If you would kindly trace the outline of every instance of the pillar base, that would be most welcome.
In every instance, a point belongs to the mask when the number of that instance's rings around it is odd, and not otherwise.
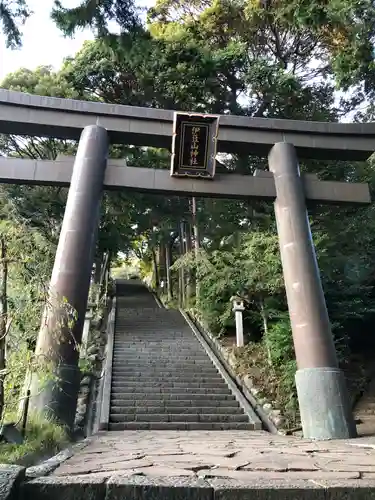
[[[320,440],[339,439],[353,438],[357,436],[356,426],[355,425],[347,392],[345,377],[342,371],[338,369],[326,367],[320,368],[311,368],[298,370],[295,377],[300,410],[302,426],[304,438]]]
[[[31,390],[30,405],[30,413],[38,413],[50,418],[72,430],[75,418],[78,392],[80,387],[81,375],[79,368],[73,365],[61,364],[56,369],[54,380],[48,381],[44,383],[38,380],[37,374],[33,374],[30,390]]]

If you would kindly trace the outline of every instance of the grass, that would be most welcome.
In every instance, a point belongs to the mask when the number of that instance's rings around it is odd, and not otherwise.
[[[0,463],[5,464],[16,464],[26,459],[33,454],[41,456],[48,453],[52,455],[58,452],[69,443],[69,439],[65,429],[55,423],[44,418],[36,417],[30,418],[27,425],[25,440],[23,444],[19,445],[4,443],[0,443]],[[7,422],[17,421],[17,419],[12,419],[10,414],[6,421]]]

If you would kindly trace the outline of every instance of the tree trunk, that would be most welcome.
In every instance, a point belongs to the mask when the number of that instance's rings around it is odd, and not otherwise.
[[[101,253],[95,260],[94,284],[98,287],[96,293],[95,302],[98,307],[103,296],[106,292],[105,283],[105,274],[106,274],[109,261],[109,253]]]
[[[268,364],[272,367],[273,365],[270,346],[269,344],[268,331],[268,315],[266,310],[265,307],[263,299],[260,299],[259,304],[261,317],[262,317],[264,332],[264,339],[266,347],[267,352]]]
[[[192,229],[193,229],[192,233],[195,256],[197,258],[198,253],[200,246],[199,231],[197,219],[197,201],[194,196],[191,201],[192,201],[191,206],[193,226]],[[200,288],[199,279],[196,272],[196,305],[199,306],[200,294]]]
[[[184,307],[185,303],[185,271],[183,265],[179,270],[179,293],[180,307]],[[180,257],[183,257],[185,253],[184,236],[184,222],[180,222],[180,229],[179,233],[180,237]]]
[[[159,274],[160,284],[163,280],[164,286],[165,288],[166,284],[166,264],[165,249],[166,245],[164,243],[160,243],[159,250],[159,257],[158,261],[159,265]],[[164,289],[161,291],[164,292]]]
[[[155,288],[158,289],[160,284],[158,266],[157,261],[157,257],[156,252],[154,248],[152,248],[152,254],[153,272],[153,279],[155,284]]]
[[[101,265],[100,287],[100,296],[99,298],[100,300],[107,295],[108,287],[109,268],[110,268],[111,257],[109,252],[106,252],[103,257],[102,266]]]
[[[166,274],[167,288],[168,300],[172,300],[173,298],[173,291],[171,275],[170,267],[171,265],[170,250],[170,246],[169,241],[165,246],[165,262]]]
[[[187,304],[189,305],[191,301],[191,298],[193,294],[193,278],[191,269],[187,269],[186,272],[186,286]],[[192,250],[192,231],[191,224],[186,222],[185,227],[185,242],[186,240],[185,249],[185,253],[190,253]]]
[[[5,350],[6,344],[7,327],[8,319],[7,287],[8,271],[6,240],[2,237],[0,240],[0,314],[0,419],[2,418],[4,409],[4,384],[6,364]]]

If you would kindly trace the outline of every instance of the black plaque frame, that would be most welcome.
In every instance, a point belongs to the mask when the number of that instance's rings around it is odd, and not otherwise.
[[[174,112],[173,129],[171,167],[171,176],[213,179],[215,174],[217,142],[219,121],[219,116],[191,113],[186,113]],[[199,142],[195,141],[193,137],[199,137]],[[198,128],[199,132],[195,132]]]

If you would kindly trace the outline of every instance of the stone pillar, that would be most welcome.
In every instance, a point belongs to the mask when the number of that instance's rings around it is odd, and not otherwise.
[[[243,324],[243,312],[245,309],[244,305],[244,301],[239,297],[232,297],[231,299],[233,306],[233,310],[235,313],[236,335],[236,347],[244,347]]]
[[[37,361],[40,366],[47,364],[47,382],[41,385],[41,369],[32,375],[32,410],[50,414],[59,422],[71,428],[73,426],[80,379],[80,372],[78,367],[79,351],[85,317],[93,261],[95,253],[95,241],[100,213],[100,208],[108,148],[108,137],[105,128],[95,125],[85,127],[82,132],[75,161],[68,197],[50,284],[48,303],[45,310],[35,352]]]
[[[271,150],[269,156],[269,167],[274,175],[276,191],[275,211],[284,278],[297,364],[296,383],[304,437],[315,439],[335,439],[356,437],[356,430],[351,410],[344,374],[339,368],[317,262],[309,224],[303,186],[300,176],[298,161],[293,144],[277,143]]]
[[[93,318],[93,313],[91,309],[86,311],[85,319],[83,329],[81,344],[82,344],[82,349],[85,354],[87,353],[87,350],[90,339],[90,330],[91,322]]]

